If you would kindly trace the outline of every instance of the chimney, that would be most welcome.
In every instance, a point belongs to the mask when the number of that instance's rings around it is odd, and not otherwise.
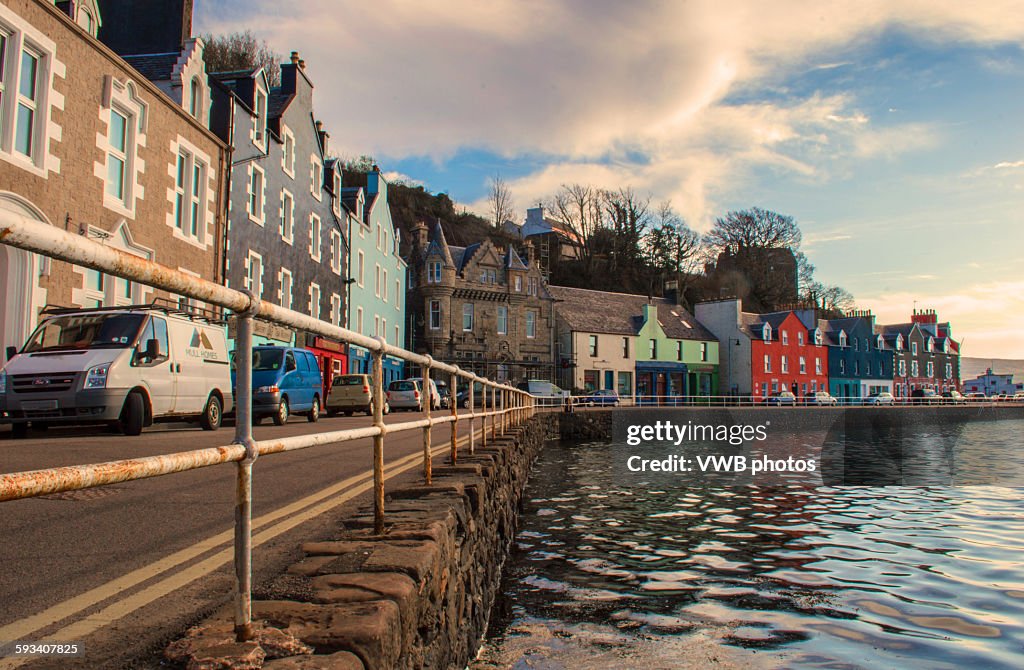
[[[428,228],[426,223],[422,220],[418,220],[411,226],[412,240],[415,249],[420,250],[425,249],[427,245],[428,235]]]
[[[525,251],[527,258],[527,263],[528,267],[533,268],[535,261],[535,247],[533,241],[529,239],[525,241]]]
[[[303,59],[299,59],[298,62],[298,66],[300,70],[305,71],[306,67],[305,60]]]
[[[328,149],[329,135],[324,129],[324,125],[321,120],[317,120],[315,124],[317,133],[322,149],[322,151],[325,156],[329,153]]]
[[[98,35],[101,42],[120,55],[177,53],[182,50],[186,41],[192,37],[193,0],[99,0],[99,8],[102,20]]]
[[[292,51],[291,53],[290,60],[293,65],[298,65],[300,59],[299,58],[299,52],[297,51]]]

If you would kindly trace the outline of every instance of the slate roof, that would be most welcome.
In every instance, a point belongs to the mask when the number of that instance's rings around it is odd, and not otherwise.
[[[648,302],[648,296],[597,291],[570,287],[547,286],[548,293],[559,302],[557,309],[559,315],[574,331],[630,335],[637,335],[643,324],[643,308]],[[667,337],[675,339],[714,341],[716,338],[682,307],[665,298],[653,298],[650,302],[657,306],[657,316]]]
[[[151,81],[160,81],[169,79],[180,56],[180,52],[172,52],[173,53],[150,54],[123,56],[124,60],[128,63],[144,77]]]
[[[451,250],[457,248],[461,261],[465,247],[450,247],[446,240],[439,218],[430,232],[430,242],[426,248],[425,256],[429,256],[432,253],[438,253],[442,258],[445,264],[450,267],[457,267],[454,261]]]
[[[517,270],[529,270],[513,247],[509,246],[506,256],[506,268]]]

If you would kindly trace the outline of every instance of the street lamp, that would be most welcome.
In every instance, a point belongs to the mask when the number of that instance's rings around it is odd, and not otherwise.
[[[728,342],[727,346],[728,352],[728,372],[729,396],[734,394],[733,376],[732,353],[732,347],[734,343],[738,348],[741,344],[741,341],[737,338],[728,338]]]

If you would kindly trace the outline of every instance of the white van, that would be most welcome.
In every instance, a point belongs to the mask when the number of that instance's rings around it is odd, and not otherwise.
[[[53,424],[108,423],[129,435],[138,435],[144,427],[158,420],[177,419],[198,420],[206,431],[219,429],[223,414],[232,409],[230,362],[224,325],[170,308],[139,307],[79,309],[53,309],[42,312],[44,318],[21,350],[12,356],[0,373],[0,420],[11,423],[14,437],[24,437],[30,424],[42,428]]]

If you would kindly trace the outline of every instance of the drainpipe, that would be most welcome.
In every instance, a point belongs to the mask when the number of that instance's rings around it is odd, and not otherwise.
[[[230,108],[228,129],[227,167],[225,171],[224,190],[224,202],[222,206],[223,226],[221,253],[221,275],[220,280],[222,284],[227,285],[228,245],[231,185],[234,165],[233,158],[234,147],[236,102],[233,96],[229,94]]]

